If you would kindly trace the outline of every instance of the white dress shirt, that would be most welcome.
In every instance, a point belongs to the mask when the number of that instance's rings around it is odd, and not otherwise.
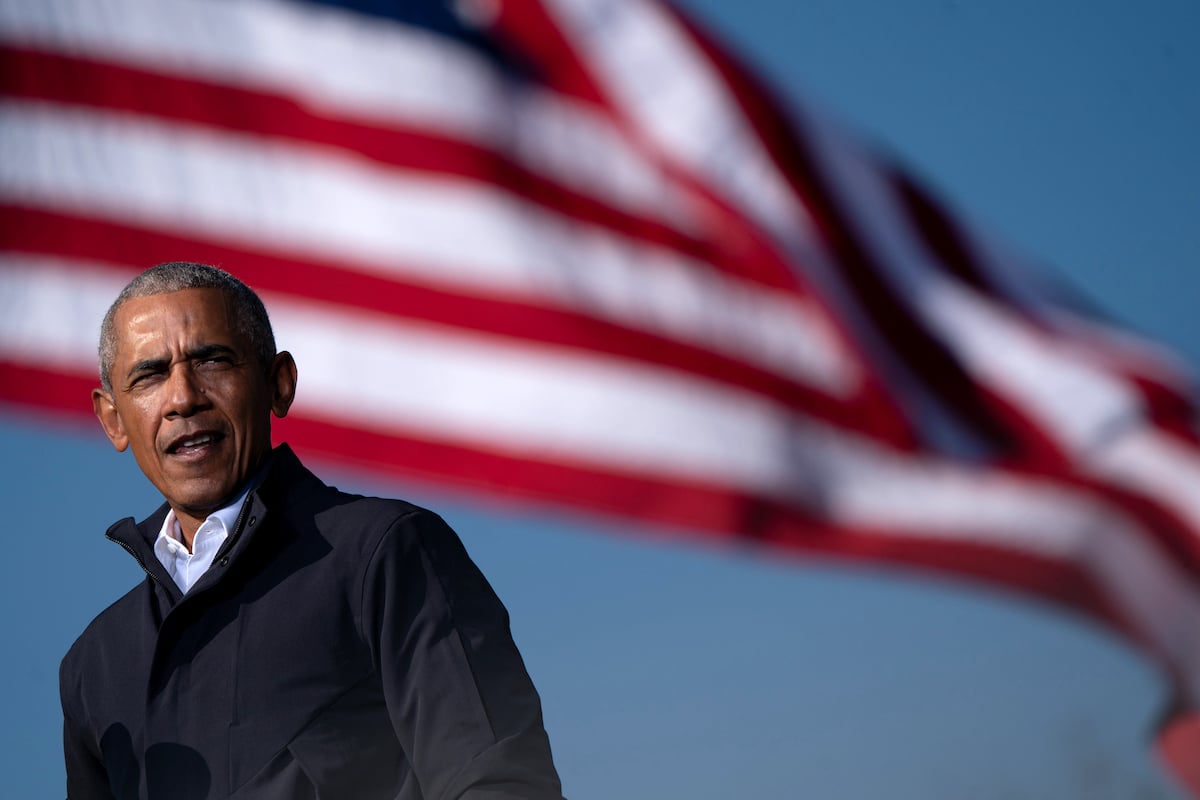
[[[232,531],[243,503],[249,492],[248,488],[232,503],[212,513],[199,527],[193,540],[193,547],[190,553],[184,542],[181,529],[173,510],[169,510],[154,546],[154,553],[182,592],[186,593],[211,566],[218,551]]]

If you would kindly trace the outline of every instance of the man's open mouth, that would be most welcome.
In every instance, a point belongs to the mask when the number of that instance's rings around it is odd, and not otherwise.
[[[184,435],[177,438],[168,446],[166,452],[171,455],[188,455],[201,453],[212,446],[218,443],[224,438],[223,434],[212,431],[207,431]]]

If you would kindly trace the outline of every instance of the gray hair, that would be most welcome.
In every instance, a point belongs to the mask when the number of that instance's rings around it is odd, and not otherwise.
[[[170,262],[154,266],[139,275],[127,284],[107,311],[101,326],[98,352],[100,379],[104,391],[112,393],[111,372],[116,353],[117,337],[114,321],[119,308],[130,299],[174,292],[189,289],[210,288],[223,290],[232,302],[236,331],[248,339],[263,368],[267,369],[276,355],[276,346],[267,311],[258,295],[241,281],[226,271],[209,265],[189,262]]]

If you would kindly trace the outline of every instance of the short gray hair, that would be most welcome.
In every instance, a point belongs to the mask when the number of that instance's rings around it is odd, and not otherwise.
[[[248,339],[263,368],[267,369],[276,355],[276,346],[267,311],[257,294],[232,274],[213,266],[190,262],[169,262],[154,266],[140,274],[127,284],[107,311],[101,326],[98,352],[100,378],[103,389],[112,394],[111,372],[116,355],[117,337],[114,321],[119,308],[130,299],[174,292],[189,289],[210,288],[223,290],[233,303],[234,321],[237,331]]]

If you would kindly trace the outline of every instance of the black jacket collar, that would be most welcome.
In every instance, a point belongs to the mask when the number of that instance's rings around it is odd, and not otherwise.
[[[324,485],[303,466],[289,446],[285,442],[273,450],[251,480],[254,489],[249,493],[238,516],[236,525],[217,556],[218,561],[223,558],[234,559],[250,545],[273,506],[277,513],[286,514],[287,508],[285,497],[288,492],[308,488],[304,485],[312,482],[319,486]],[[132,516],[121,519],[108,528],[105,536],[129,552],[151,579],[178,600],[182,595],[154,552],[154,546],[170,506],[165,502],[139,523]],[[206,575],[197,586],[209,582]]]

